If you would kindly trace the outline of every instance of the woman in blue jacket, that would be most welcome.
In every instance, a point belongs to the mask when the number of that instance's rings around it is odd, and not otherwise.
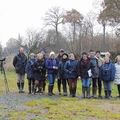
[[[48,89],[48,95],[52,96],[53,94],[54,83],[58,72],[58,67],[59,63],[55,57],[55,53],[54,52],[50,52],[49,58],[46,60],[46,66],[48,77],[49,84]]]
[[[75,57],[73,53],[72,52],[69,56],[69,60],[65,63],[64,70],[65,68],[66,79],[68,79],[69,90],[70,92],[70,96],[75,97],[76,95],[77,80],[78,76],[78,62],[79,61],[75,60]]]
[[[104,59],[104,64],[101,66],[100,71],[100,77],[103,81],[104,86],[105,98],[111,98],[112,83],[113,79],[114,81],[115,75],[115,67],[113,63],[111,62],[109,57],[107,55]]]
[[[29,94],[33,93],[34,91],[34,81],[35,83],[33,69],[33,65],[35,61],[35,55],[36,54],[32,53],[30,54],[30,58],[27,63],[26,67],[25,71],[26,70],[28,82],[28,88]]]
[[[64,68],[65,64],[68,60],[68,54],[64,53],[62,56],[62,59],[59,64],[59,78],[62,84],[63,88],[63,95],[66,96],[67,96],[67,80],[65,76],[65,73]]]

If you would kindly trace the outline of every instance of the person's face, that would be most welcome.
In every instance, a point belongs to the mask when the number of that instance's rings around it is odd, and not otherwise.
[[[82,58],[84,59],[82,60],[87,60],[87,55],[84,54]]]
[[[117,57],[117,62],[120,63],[120,56]]]
[[[60,55],[61,56],[65,53],[62,51],[59,53]]]
[[[43,54],[38,54],[37,57],[38,60],[42,60],[43,58]]]
[[[53,54],[51,54],[50,58],[53,59],[55,58],[55,55]]]
[[[93,51],[94,52],[90,52],[90,56],[91,58],[95,56],[95,52]]]
[[[67,56],[65,55],[63,55],[63,59],[67,59]]]
[[[23,54],[24,52],[24,48],[20,48],[19,51],[20,54]]]
[[[96,53],[96,57],[100,58],[98,57],[100,57],[100,53]]]
[[[74,60],[75,60],[75,58],[74,54],[70,54],[69,59]]]
[[[105,63],[109,63],[110,61],[109,57],[105,57]]]

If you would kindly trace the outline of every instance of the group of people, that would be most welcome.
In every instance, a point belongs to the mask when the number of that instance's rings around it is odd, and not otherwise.
[[[118,96],[120,99],[120,55],[117,56],[115,60],[117,62],[113,63],[111,59],[111,55],[108,51],[106,54],[102,59],[100,52],[100,51],[94,52],[96,51],[90,50],[89,53],[83,52],[80,59],[76,59],[75,55],[72,53],[67,54],[64,50],[65,49],[60,49],[59,53],[57,56],[53,51],[49,53],[49,54],[46,58],[46,53],[44,49],[41,49],[39,53],[35,55],[34,53],[31,53],[28,59],[24,53],[24,48],[21,47],[18,54],[14,57],[13,62],[17,75],[17,84],[19,91],[19,93],[23,93],[25,73],[27,74],[29,95],[30,94],[43,93],[45,92],[46,81],[48,80],[48,95],[50,96],[54,95],[53,88],[54,90],[54,84],[57,79],[57,83],[59,94],[60,96],[61,94],[61,86],[62,84],[63,91],[63,95],[66,96],[68,95],[68,91],[67,86],[69,87],[69,94],[72,98],[76,96],[77,82],[79,80],[81,80],[82,84],[82,97],[85,98],[89,98],[93,97],[94,98],[98,98],[96,97],[102,98],[102,84],[104,87],[105,98],[111,98],[112,89],[112,85],[113,81],[117,85],[118,91]],[[91,93],[91,87],[92,89],[92,96]]]

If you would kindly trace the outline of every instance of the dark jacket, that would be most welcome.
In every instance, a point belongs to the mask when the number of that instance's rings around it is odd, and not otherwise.
[[[99,71],[98,60],[94,57],[95,58],[90,58],[91,66],[92,78],[98,78],[99,76]]]
[[[86,61],[82,59],[79,61],[79,74],[82,79],[86,79],[89,78],[88,71],[89,69],[90,71],[91,67],[90,59],[87,59]]]
[[[45,61],[43,60],[36,60],[33,65],[33,69],[34,77],[35,80],[45,80],[46,74]]]
[[[67,58],[66,60],[61,60],[63,61],[59,62],[59,71],[58,69],[59,73],[58,72],[60,79],[65,79],[66,77],[65,76],[65,72],[64,68],[66,61],[67,63]]]
[[[13,64],[15,68],[16,72],[17,73],[22,74],[20,75],[25,74],[25,69],[27,61],[27,58],[25,54],[21,54],[23,55],[19,54],[15,56],[13,60]]]
[[[113,81],[115,77],[115,67],[113,63],[109,62],[110,63],[104,63],[100,68],[100,78],[104,81]]]
[[[35,62],[36,59],[29,59],[27,63],[25,71],[26,71],[27,75],[27,79],[31,79],[34,80],[34,75],[33,66]]]
[[[64,68],[65,72],[65,75],[66,79],[77,79],[78,75],[78,70],[79,72],[78,65],[78,61],[76,60],[68,60],[65,64]]]
[[[59,63],[57,59],[53,59],[50,58],[46,59],[46,63],[45,64],[47,71],[48,74],[57,74],[58,73],[58,69]],[[55,67],[57,68],[54,68]]]

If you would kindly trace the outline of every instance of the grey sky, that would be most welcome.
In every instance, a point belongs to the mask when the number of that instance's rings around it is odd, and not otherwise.
[[[42,18],[43,18],[46,11],[50,8],[55,6],[59,6],[60,7],[68,10],[74,8],[78,10],[81,13],[85,15],[91,10],[93,10],[93,3],[97,0],[0,0],[0,40],[2,44],[3,45],[5,46],[6,41],[11,37],[15,37],[15,39],[18,35],[18,33],[22,34],[23,35],[28,28],[39,29],[42,27],[43,22]]]

